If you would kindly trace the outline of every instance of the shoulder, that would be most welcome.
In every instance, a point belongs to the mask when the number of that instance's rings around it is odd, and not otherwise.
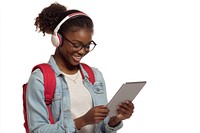
[[[104,83],[104,78],[103,73],[98,69],[100,68],[92,67],[91,67],[93,71],[95,76],[95,80],[98,81],[103,81]]]
[[[38,68],[31,73],[29,81],[31,80],[35,80],[42,81],[43,80],[43,76],[42,71]]]
[[[34,91],[40,91],[40,92],[44,91],[43,84],[44,86],[43,79],[43,75],[41,70],[39,69],[37,69],[33,71],[30,76],[28,82],[28,91],[34,92],[32,91],[36,92]]]
[[[98,69],[100,68],[92,67],[91,67],[95,75],[101,75],[102,77],[102,72]]]

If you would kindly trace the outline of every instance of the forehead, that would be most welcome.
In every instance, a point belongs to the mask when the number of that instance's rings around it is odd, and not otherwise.
[[[65,37],[73,39],[91,39],[92,37],[93,32],[89,29],[84,28],[80,28],[74,31],[69,31],[63,35],[65,35]]]

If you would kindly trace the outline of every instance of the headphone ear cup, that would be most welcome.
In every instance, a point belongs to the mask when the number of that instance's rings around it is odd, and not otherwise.
[[[58,47],[62,45],[62,35],[58,33],[55,35],[54,33],[51,37],[51,40],[52,44],[56,47]]]

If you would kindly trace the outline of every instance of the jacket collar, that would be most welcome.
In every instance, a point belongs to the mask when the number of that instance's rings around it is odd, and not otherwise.
[[[58,67],[53,56],[54,55],[51,55],[48,63],[50,64],[54,71],[57,77],[58,76],[62,74],[62,73]],[[80,62],[80,66],[79,64],[80,68],[80,71],[83,79],[88,79],[89,77],[87,73],[82,66]]]

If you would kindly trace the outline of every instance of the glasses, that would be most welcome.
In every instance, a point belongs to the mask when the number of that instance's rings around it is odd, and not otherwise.
[[[70,41],[70,40],[63,36],[64,40],[68,41],[73,47],[74,52],[75,51],[80,51],[83,47],[85,51],[88,52],[92,51],[94,49],[97,44],[93,41],[92,41],[88,44],[84,45],[80,43],[74,43]]]

